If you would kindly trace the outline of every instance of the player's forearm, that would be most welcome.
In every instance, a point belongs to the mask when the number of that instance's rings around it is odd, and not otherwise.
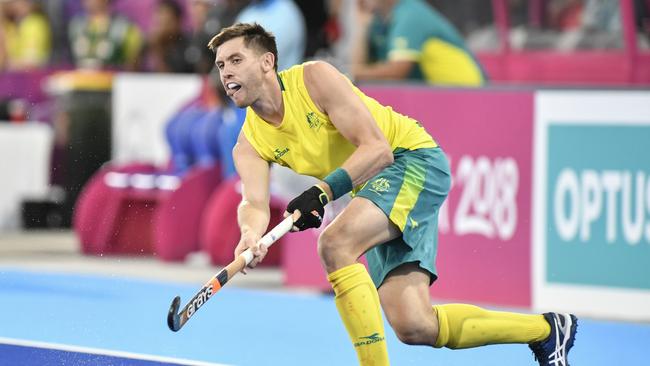
[[[360,145],[357,149],[344,163],[341,167],[349,176],[352,183],[349,189],[364,183],[377,174],[386,167],[394,162],[394,158],[390,146],[385,143],[380,143],[368,145]],[[346,192],[340,191],[336,194],[333,188],[328,183],[328,177],[317,185],[327,194],[330,201],[339,197]]]
[[[383,169],[393,163],[393,153],[388,145],[384,146],[368,145],[367,146],[361,145],[348,159],[341,167],[346,170],[352,180],[352,185],[356,187],[358,185],[366,182],[373,177]]]
[[[242,235],[250,233],[254,233],[262,237],[268,226],[270,218],[270,214],[268,206],[258,205],[253,204],[245,200],[242,200],[238,207],[238,222]]]
[[[350,176],[354,187],[365,182],[374,176],[387,166],[393,163],[393,155],[389,145],[383,142],[379,142],[375,144],[360,145],[354,153],[346,160],[342,166]]]
[[[397,67],[392,63],[376,63],[372,64],[359,64],[353,65],[352,70],[353,76],[356,81],[385,80],[400,80],[404,79],[408,76],[408,72],[401,67]]]

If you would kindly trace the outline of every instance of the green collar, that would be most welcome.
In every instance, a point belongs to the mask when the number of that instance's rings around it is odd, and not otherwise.
[[[277,75],[277,78],[281,88],[281,91],[285,91],[285,87],[283,82],[279,74],[275,74]]]

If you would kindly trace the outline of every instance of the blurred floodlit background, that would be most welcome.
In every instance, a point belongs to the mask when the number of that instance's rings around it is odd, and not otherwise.
[[[230,152],[246,114],[225,99],[206,43],[223,28],[238,21],[258,21],[277,36],[281,69],[306,60],[326,60],[339,68],[371,96],[420,121],[451,157],[454,188],[440,215],[439,280],[430,291],[438,301],[463,301],[533,311],[562,310],[596,318],[648,322],[650,313],[650,0],[361,0],[47,0],[1,0],[0,9],[0,266],[78,273],[101,273],[201,283],[230,260],[239,236],[235,215],[240,189]],[[270,252],[263,266],[238,284],[262,287],[329,291],[316,251],[318,229],[286,236]],[[313,181],[274,166],[272,182],[272,224],[279,222],[286,203]],[[398,31],[396,7],[431,6],[423,27]],[[328,222],[347,204],[345,198],[328,207]]]

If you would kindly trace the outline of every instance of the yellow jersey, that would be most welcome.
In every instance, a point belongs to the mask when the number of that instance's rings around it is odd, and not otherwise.
[[[319,110],[311,98],[305,86],[303,77],[304,63],[279,72],[278,77],[281,85],[284,109],[283,120],[278,127],[271,125],[256,114],[250,106],[247,110],[246,119],[242,128],[244,135],[253,147],[264,160],[286,166],[298,173],[322,179],[341,165],[356,150],[355,146],[340,134],[327,115]],[[350,82],[354,91],[363,101],[394,151],[400,148],[411,150],[437,147],[436,142],[417,121],[394,111],[391,107],[382,105],[372,98],[367,96]]]
[[[12,62],[29,67],[41,67],[46,65],[49,60],[51,49],[51,35],[49,23],[45,17],[39,14],[30,14],[23,19],[16,25],[9,23],[5,24],[5,37],[8,57]]]

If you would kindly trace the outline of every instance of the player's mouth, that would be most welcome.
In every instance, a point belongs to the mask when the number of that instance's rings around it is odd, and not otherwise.
[[[226,85],[226,87],[227,95],[232,98],[233,98],[236,93],[241,89],[241,85],[237,83],[233,82],[228,82]]]

